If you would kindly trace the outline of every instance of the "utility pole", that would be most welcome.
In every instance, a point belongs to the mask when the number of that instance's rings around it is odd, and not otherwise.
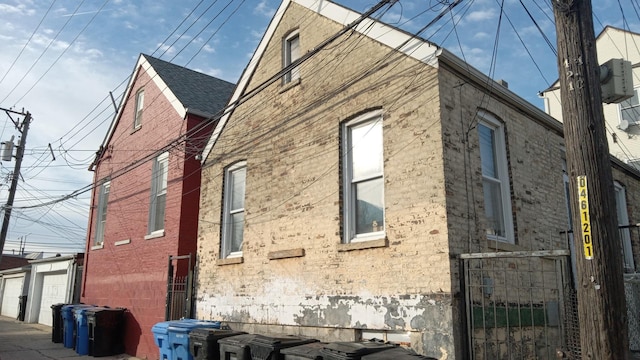
[[[0,233],[0,264],[2,260],[2,255],[7,235],[9,223],[18,182],[20,175],[20,170],[25,148],[27,135],[31,119],[31,115],[29,112],[23,113],[5,109],[0,109],[5,111],[8,115],[12,113],[24,116],[22,124],[12,120],[17,129],[21,134],[20,140],[16,152],[16,161],[11,181],[8,198],[4,208],[4,214],[2,226]]]
[[[555,17],[558,49],[558,65],[566,152],[570,183],[572,219],[576,244],[577,290],[582,359],[627,359],[629,347],[623,277],[621,242],[618,234],[611,162],[606,136],[599,74],[600,70],[597,59],[593,26],[591,0],[551,0]]]

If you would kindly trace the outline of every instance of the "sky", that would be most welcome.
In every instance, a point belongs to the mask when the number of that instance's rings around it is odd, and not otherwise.
[[[29,111],[32,117],[4,253],[18,252],[22,242],[26,252],[43,251],[46,256],[84,252],[88,219],[93,173],[88,170],[113,118],[115,111],[140,52],[235,83],[248,63],[279,4],[279,0],[6,0],[0,2],[0,107],[21,113]],[[543,108],[538,92],[547,89],[557,78],[556,39],[551,0],[463,0],[418,35],[447,49],[492,78],[506,80],[511,90],[536,106]],[[417,33],[442,13],[449,3],[435,0],[399,0],[391,7],[385,7],[373,16],[411,33]],[[600,0],[593,3],[595,35],[607,24],[640,33],[640,0]],[[25,117],[0,111],[0,141],[7,142],[13,135],[16,145],[20,135],[14,124]],[[6,204],[14,160],[0,162],[0,204]],[[375,0],[339,0],[335,2],[363,13],[376,4]],[[78,194],[64,201],[56,201],[70,194]]]

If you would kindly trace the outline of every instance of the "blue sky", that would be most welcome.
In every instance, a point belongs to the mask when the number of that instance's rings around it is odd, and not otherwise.
[[[0,107],[29,111],[34,119],[28,137],[20,184],[15,207],[35,206],[59,198],[91,183],[94,175],[87,170],[114,114],[110,91],[118,102],[138,56],[142,52],[235,83],[249,60],[280,1],[207,0],[9,0],[0,2],[0,40],[3,46],[0,56]],[[507,80],[510,89],[538,107],[543,105],[536,93],[547,88],[557,77],[555,28],[550,0],[463,0],[457,7],[420,35],[425,38],[448,49],[493,78]],[[26,239],[26,251],[68,252],[83,251],[84,247],[90,191],[56,205],[14,210],[4,253],[18,248],[19,238]],[[384,12],[383,21],[411,32],[416,32],[432,20],[446,6],[437,1],[400,1]],[[640,3],[636,0],[602,0],[594,3],[596,36],[605,24],[640,32]],[[1,162],[0,167],[0,203],[6,203],[9,185],[8,176],[14,167],[14,162]],[[8,117],[0,111],[0,142],[19,135]],[[374,0],[335,1],[362,13],[376,4]]]

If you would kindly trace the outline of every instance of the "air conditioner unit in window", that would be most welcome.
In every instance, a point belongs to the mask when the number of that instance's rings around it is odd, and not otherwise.
[[[602,101],[605,103],[619,103],[634,96],[634,92],[631,62],[620,59],[611,59],[600,66],[601,78]]]

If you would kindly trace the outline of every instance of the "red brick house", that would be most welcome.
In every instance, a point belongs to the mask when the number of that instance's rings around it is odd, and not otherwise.
[[[157,322],[191,315],[192,305],[188,302],[179,302],[167,307],[169,289],[175,290],[181,285],[177,279],[187,279],[195,263],[201,173],[200,162],[197,157],[212,131],[216,116],[226,104],[234,87],[231,83],[142,54],[137,62],[121,104],[90,169],[94,174],[94,186],[87,234],[86,263],[82,289],[81,302],[126,308],[125,352],[142,358],[157,358],[158,352],[151,329]],[[185,299],[183,294],[172,299]]]

